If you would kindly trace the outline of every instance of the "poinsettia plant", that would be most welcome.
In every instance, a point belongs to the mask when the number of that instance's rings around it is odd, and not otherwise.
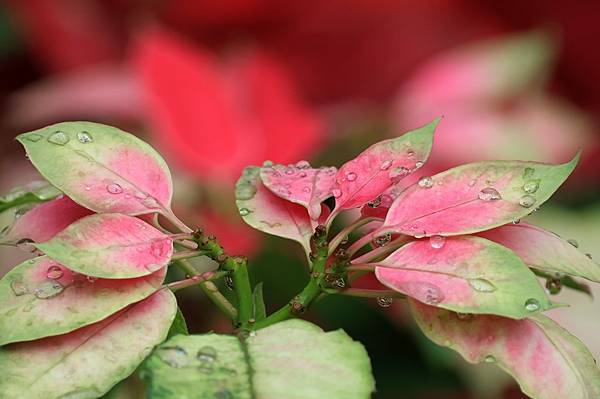
[[[1,241],[32,252],[37,256],[17,266],[0,280],[0,398],[97,398],[137,370],[147,383],[149,396],[160,398],[369,398],[376,388],[366,350],[342,331],[327,332],[300,318],[315,300],[326,295],[348,295],[375,299],[380,306],[388,307],[396,297],[407,301],[418,325],[432,341],[458,351],[467,361],[494,363],[512,375],[527,395],[536,398],[592,398],[600,396],[600,374],[591,354],[580,341],[541,313],[560,305],[549,298],[563,287],[586,291],[579,278],[600,282],[600,267],[559,235],[520,221],[547,200],[573,171],[579,156],[561,166],[519,161],[479,162],[460,166],[433,176],[423,176],[407,189],[397,183],[424,166],[431,149],[438,120],[396,138],[376,143],[342,166],[313,168],[306,160],[283,166],[270,162],[246,168],[236,185],[236,201],[242,220],[258,230],[299,242],[306,254],[309,283],[281,308],[267,315],[261,284],[251,287],[247,258],[226,253],[211,233],[188,227],[171,211],[172,183],[169,169],[157,152],[136,137],[113,127],[89,122],[64,122],[17,136],[31,161],[46,180],[16,189],[0,199],[0,211],[14,210],[15,222],[3,230]],[[232,334],[189,335],[173,292],[190,287],[199,287],[232,322]],[[218,266],[209,271],[196,268],[192,260],[203,255],[213,259]],[[184,270],[185,278],[164,283],[170,266]],[[223,280],[234,290],[234,301],[221,293],[217,280]],[[343,213],[359,217],[339,229]],[[377,283],[364,288],[364,277],[375,276]]]

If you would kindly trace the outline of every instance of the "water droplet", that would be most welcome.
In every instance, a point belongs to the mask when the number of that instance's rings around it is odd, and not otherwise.
[[[432,248],[439,249],[443,247],[445,243],[445,237],[439,235],[435,235],[430,237],[430,246],[431,244]]]
[[[252,212],[249,209],[245,208],[241,208],[240,210],[239,208],[239,213],[241,217],[246,216],[250,214]]]
[[[302,178],[303,178],[307,176],[307,173],[303,171],[302,170],[299,174],[299,177]]]
[[[47,278],[52,279],[60,279],[63,275],[63,271],[61,267],[57,265],[53,265],[49,267],[48,267],[46,275]]]
[[[85,277],[88,282],[93,284],[94,283],[96,282],[98,278],[93,276],[87,276]]]
[[[262,165],[264,167],[271,167],[273,166],[273,162],[270,160],[265,160]]]
[[[523,174],[523,179],[525,180],[529,180],[533,175],[535,171],[533,168],[528,167],[524,169]]]
[[[285,173],[287,175],[292,175],[294,174],[296,170],[295,167],[291,166],[286,168]]]
[[[522,207],[529,208],[534,205],[536,201],[535,197],[534,197],[530,195],[525,195],[520,198],[519,203]]]
[[[592,259],[592,255],[589,253],[587,253],[584,255],[590,259]]]
[[[54,280],[45,280],[36,287],[34,291],[34,295],[39,299],[48,299],[53,297],[61,293],[64,288],[58,281]]]
[[[346,174],[346,179],[349,181],[355,181],[357,178],[357,174],[353,172],[350,172]]]
[[[59,145],[64,145],[68,143],[70,139],[69,138],[68,134],[62,131],[56,131],[49,136],[47,140],[48,142]]]
[[[121,186],[119,184],[115,183],[108,184],[106,188],[108,192],[112,194],[119,194],[123,192],[123,190]]]
[[[547,290],[549,294],[554,295],[558,294],[561,290],[562,288],[562,283],[560,279],[553,279],[551,278],[547,280],[545,285]]]
[[[478,197],[480,200],[487,201],[496,201],[502,199],[501,195],[500,194],[495,188],[489,187],[485,187],[479,192]]]
[[[520,223],[521,220],[519,219],[514,219],[512,222],[512,224],[516,225]]]
[[[76,136],[79,142],[86,144],[89,143],[93,142],[93,139],[89,132],[85,131],[80,131],[82,132],[78,132]]]
[[[34,133],[25,137],[25,139],[31,142],[38,142],[41,138],[42,140],[42,136],[38,134]]]
[[[391,241],[391,237],[392,237],[391,233],[387,233],[379,236],[376,236],[373,241],[374,245],[378,247],[382,247],[386,245]]]
[[[335,280],[333,284],[338,288],[345,288],[346,284],[344,278],[339,278]]]
[[[434,183],[432,178],[428,176],[423,176],[425,177],[421,177],[418,182],[419,187],[424,188],[430,188],[432,187]]]
[[[473,319],[474,317],[474,315],[470,313],[465,313],[457,312],[456,314],[458,319],[463,321],[467,321]]]
[[[227,288],[231,291],[233,291],[235,288],[233,280],[234,279],[230,276],[225,276],[224,278],[224,282]]]
[[[385,160],[380,166],[381,171],[382,170],[386,170],[390,168],[392,165],[393,161],[389,160]]]
[[[415,169],[417,169],[421,168],[424,164],[425,163],[421,161],[417,161],[415,164]]]
[[[335,198],[339,198],[342,194],[342,191],[341,190],[336,188],[332,190],[332,193]]]
[[[211,362],[211,363],[215,361],[217,357],[217,353],[215,349],[213,347],[209,346],[205,346],[201,348],[200,348],[197,353],[197,359],[202,362]]]
[[[530,180],[526,182],[525,182],[523,186],[523,191],[528,194],[532,194],[536,192],[538,190],[539,186],[539,180]]]
[[[307,169],[311,167],[311,166],[309,162],[305,160],[300,160],[302,161],[297,162],[295,166],[300,169]]]
[[[172,347],[163,347],[158,349],[157,352],[158,355],[161,360],[168,365],[175,368],[179,368],[184,367],[189,364],[189,358],[186,351],[182,348],[178,346]]]
[[[249,200],[253,198],[257,191],[256,187],[253,185],[249,183],[237,183],[235,191],[235,195],[238,200]]]
[[[573,239],[569,239],[566,241],[574,247],[577,248],[579,247],[579,244],[577,240]]]
[[[377,304],[381,307],[386,308],[391,306],[393,302],[393,298],[384,296],[377,298]]]
[[[28,289],[27,288],[23,282],[19,280],[12,280],[10,284],[12,290],[15,295],[16,296],[20,296],[28,293]]]
[[[487,355],[484,359],[484,362],[487,363],[496,363],[496,361],[495,357],[491,355]]]
[[[485,292],[487,293],[496,291],[496,287],[489,281],[485,279],[481,278],[475,278],[473,279],[468,279],[468,282],[471,287],[475,290],[479,292]]]
[[[87,185],[84,187],[85,191],[90,191],[91,190],[91,186],[89,185]]]
[[[529,298],[525,303],[525,309],[530,312],[534,312],[540,309],[540,305],[538,301],[534,298]]]
[[[434,305],[441,303],[445,297],[443,293],[440,288],[435,285],[424,281],[410,281],[399,284],[399,288],[408,295],[418,300],[427,304]]]
[[[28,238],[26,238],[19,240],[16,244],[17,248],[24,252],[29,253],[34,252],[36,249],[34,242],[34,241]]]
[[[407,156],[412,157],[413,157],[415,153],[412,149],[408,149],[406,152]]]
[[[368,207],[372,208],[376,208],[381,205],[382,200],[381,196],[379,197],[378,197],[373,200],[368,202],[367,205]]]

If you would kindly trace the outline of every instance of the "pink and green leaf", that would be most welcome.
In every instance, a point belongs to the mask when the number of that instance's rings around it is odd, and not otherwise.
[[[0,392],[8,398],[48,399],[53,398],[99,398],[118,382],[130,375],[149,354],[154,346],[162,342],[166,337],[177,310],[175,296],[169,290],[161,290],[153,295],[99,322],[66,334],[33,341],[13,344],[0,348],[0,364],[2,364],[2,374],[0,378]]]
[[[496,364],[515,378],[525,394],[533,398],[544,399],[588,399],[600,397],[600,372],[592,355],[582,342],[548,318],[539,314],[527,319],[515,320],[496,316],[482,315],[462,315],[426,305],[416,301],[410,301],[413,314],[418,324],[428,338],[440,345],[448,347],[460,353],[468,362],[475,363],[485,362]]]
[[[524,223],[513,225],[507,225],[481,233],[479,235],[511,249],[529,266],[538,270],[554,273],[562,273],[585,278],[592,281],[600,282],[600,266],[570,243],[553,233],[536,226]]]
[[[0,237],[0,242],[14,244],[23,239],[28,239],[39,243],[44,242],[52,238],[58,233],[77,220],[93,213],[92,211],[79,205],[66,196],[61,196],[52,200],[36,205],[24,214],[15,219],[15,221],[4,236]]]
[[[336,200],[336,206],[332,214],[336,214],[341,210],[359,207],[376,198],[394,184],[423,165],[430,153],[433,141],[433,133],[440,119],[437,119],[429,124],[415,130],[408,132],[397,138],[383,141],[375,144],[368,148],[352,160],[344,164],[337,173],[333,193]]]
[[[132,215],[137,215],[155,212],[168,212],[172,195],[172,184],[170,172],[165,162],[155,150],[147,144],[134,136],[119,129],[105,125],[88,122],[63,122],[20,135],[16,138],[25,148],[32,163],[48,181],[78,203],[96,212],[117,212]]]
[[[0,345],[14,342],[27,341],[67,333],[86,325],[97,322],[126,307],[147,297],[159,289],[166,274],[166,267],[148,276],[131,279],[97,279],[75,273],[56,261],[44,256],[26,261],[13,269],[0,280],[0,302],[2,306],[0,313]]]
[[[251,166],[246,168],[236,184],[236,203],[240,213],[245,222],[256,229],[273,235],[290,239],[299,242],[308,254],[310,251],[310,237],[318,221],[311,221],[306,209],[302,206],[283,199],[277,196],[264,186],[260,178],[260,168]],[[328,216],[327,207],[322,204],[321,221]]]
[[[383,231],[403,233],[417,237],[437,235],[455,235],[479,232],[503,225],[526,216],[546,201],[566,179],[575,167],[579,158],[579,154],[568,163],[557,165],[517,161],[497,161],[473,163],[457,167],[433,176],[428,184],[415,184],[399,194],[391,208],[381,229]]]
[[[173,242],[172,238],[145,222],[137,218],[121,214],[104,213],[88,216],[75,222],[47,242],[36,244],[37,248],[44,252],[48,257],[61,263],[76,272],[90,276],[117,279],[138,277],[150,274],[164,267],[169,263],[173,250]]]
[[[414,241],[399,249],[382,261],[376,263],[376,277],[383,284],[392,289],[428,304],[462,313],[493,314],[519,319],[553,307],[531,270],[511,251],[498,244],[478,237],[464,236],[444,238],[438,237]]]
[[[311,168],[307,162],[302,161],[294,165],[281,165],[265,166],[261,168],[260,175],[263,184],[273,193],[281,198],[303,206],[307,209],[312,220],[318,220],[321,214],[321,203],[334,194],[332,192],[337,169],[333,167]]]

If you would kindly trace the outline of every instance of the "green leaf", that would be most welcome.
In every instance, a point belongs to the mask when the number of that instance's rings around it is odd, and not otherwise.
[[[176,312],[176,302],[173,294],[168,290],[161,290],[150,297],[127,308],[102,321],[67,334],[23,343],[13,344],[0,348],[0,362],[2,369],[0,376],[0,393],[6,398],[48,399],[61,398],[97,398],[109,391],[114,385],[131,374],[150,352],[153,347],[164,340]]]
[[[184,316],[179,307],[178,308],[175,317],[171,326],[168,333],[167,339],[179,334],[184,335],[189,335],[187,324]]]
[[[78,220],[59,233],[47,242],[35,244],[37,248],[44,252],[47,256],[63,264],[73,271],[90,276],[117,279],[138,277],[150,274],[166,266],[170,260],[173,250],[172,238],[138,218],[121,214],[104,213],[91,215]]]
[[[546,279],[552,281],[560,281],[560,285],[588,295],[593,299],[593,293],[590,286],[588,284],[580,282],[577,280],[569,276],[560,277],[555,273],[552,274],[541,271],[534,269],[531,270],[538,276]]]
[[[427,337],[440,345],[448,347],[460,353],[468,362],[475,363],[485,362],[496,364],[515,378],[524,393],[533,398],[544,399],[590,399],[600,397],[600,372],[593,357],[589,351],[580,341],[549,318],[539,314],[527,319],[515,320],[496,316],[480,315],[462,315],[411,301],[411,308],[416,321]]]
[[[368,399],[375,388],[369,359],[362,345],[354,341],[342,330],[326,333],[313,324],[300,320],[288,320],[258,331],[249,337],[241,340],[234,336],[213,334],[174,337],[156,349],[145,365],[152,398],[199,399],[203,398],[320,399]]]
[[[165,162],[155,150],[147,144],[134,136],[114,127],[90,122],[63,122],[20,135],[16,138],[25,148],[32,163],[51,184],[61,190],[76,202],[96,212],[114,212],[135,215],[157,212],[168,212],[172,195],[172,184],[170,172]]]
[[[166,268],[158,271],[151,275],[133,279],[95,279],[74,273],[65,267],[44,256],[26,261],[14,268],[0,280],[0,302],[2,306],[0,313],[0,345],[67,333],[83,326],[97,322],[124,308],[149,296],[161,286],[166,273]]]
[[[259,321],[266,318],[266,309],[263,296],[263,283],[261,282],[255,286],[253,293],[254,315],[255,321]]]
[[[446,237],[437,237],[414,241],[397,250],[385,259],[376,263],[376,277],[382,284],[425,303],[463,313],[477,313],[494,314],[519,319],[529,316],[535,313],[553,308],[554,304],[550,302],[532,271],[510,250],[494,242],[475,236]]]
[[[19,206],[38,203],[47,201],[57,197],[62,194],[59,190],[52,186],[48,182],[42,181],[34,181],[24,186],[14,188],[6,194],[0,197],[0,213],[8,209]]]

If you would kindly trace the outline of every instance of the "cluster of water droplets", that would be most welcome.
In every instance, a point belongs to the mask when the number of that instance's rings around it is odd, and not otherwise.
[[[392,238],[392,234],[390,233],[386,233],[381,235],[374,237],[373,242],[374,246],[378,247],[382,247],[386,245],[390,242]]]
[[[532,195],[538,191],[540,183],[540,179],[534,179],[533,175],[536,171],[532,168],[528,167],[524,169],[523,176],[524,183],[522,187],[524,194],[519,200],[520,205],[525,208],[529,208],[533,207],[536,203],[536,198]]]
[[[386,308],[391,306],[393,302],[393,298],[385,296],[383,296],[377,298],[377,304],[381,307]]]

